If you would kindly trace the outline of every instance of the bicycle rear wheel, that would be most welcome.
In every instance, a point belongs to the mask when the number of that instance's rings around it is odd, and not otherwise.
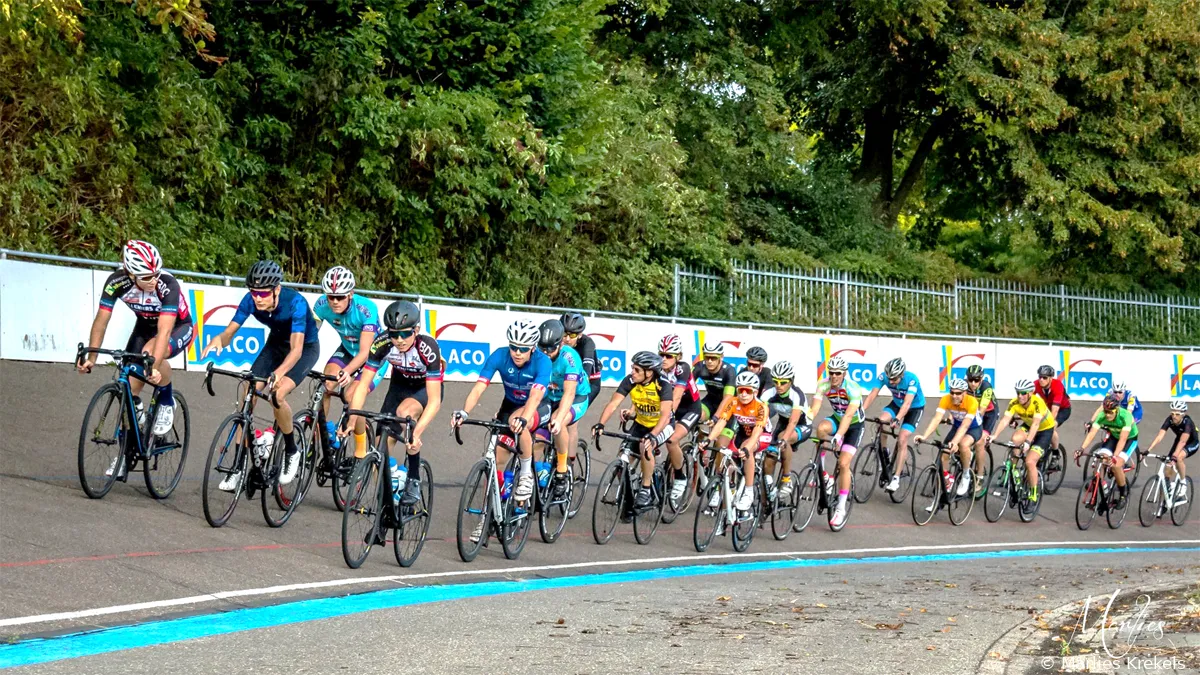
[[[664,487],[665,481],[663,467],[663,462],[659,462],[653,472],[651,478],[651,487],[652,499],[651,506],[643,510],[634,509],[633,524],[634,535],[637,543],[645,545],[650,542],[664,514]]]
[[[688,461],[685,453],[682,468],[684,475],[685,487],[682,494],[678,500],[671,499],[675,477],[675,470],[669,466],[669,460],[663,476],[671,476],[665,482],[664,504],[662,508],[662,523],[669,524],[674,522],[678,516],[686,511],[694,496],[692,489],[692,485],[695,479],[693,473],[693,464]]]
[[[515,486],[508,499],[504,501],[503,521],[500,536],[503,551],[506,558],[513,561],[518,558],[527,541],[533,515],[538,487],[535,482],[534,491],[527,500],[519,503],[513,494],[516,490]],[[517,455],[513,455],[508,462],[506,468],[514,476],[518,475]]]
[[[179,484],[184,468],[190,441],[190,419],[188,407],[185,399],[181,393],[177,392],[173,395],[175,409],[173,427],[163,436],[151,436],[147,442],[147,456],[143,461],[143,471],[145,483],[150,494],[157,499],[167,499]]]
[[[556,501],[553,497],[552,489],[547,488],[545,500],[539,500],[538,508],[539,532],[544,543],[551,544],[557,541],[564,529],[569,516],[569,512],[573,499],[573,492],[580,487],[575,483],[573,473],[574,466],[568,464],[567,494],[561,499]]]
[[[376,525],[381,515],[384,504],[384,494],[381,462],[378,453],[372,452],[365,458],[357,462],[351,478],[347,494],[348,498],[342,516],[341,546],[344,559],[350,568],[357,569],[366,559],[372,546],[376,543]]]
[[[1186,521],[1191,509],[1191,504],[1194,498],[1194,488],[1192,476],[1188,476],[1185,480],[1185,493],[1182,500],[1177,498],[1171,509],[1171,516],[1173,524],[1177,526],[1182,526]]]
[[[421,500],[414,505],[399,507],[400,515],[400,524],[394,535],[394,551],[398,564],[402,567],[409,567],[414,564],[425,543],[431,519],[434,487],[431,466],[426,460],[422,459],[420,464]]]
[[[1130,498],[1129,494],[1131,486],[1127,484],[1126,489],[1127,493],[1125,503],[1118,508],[1119,499],[1117,496],[1119,489],[1114,482],[1108,508],[1106,510],[1106,519],[1110,529],[1118,529],[1123,523],[1127,514]]]
[[[803,532],[809,525],[819,506],[821,495],[820,475],[815,464],[810,463],[802,469],[795,480],[796,510],[792,526],[794,532]]]
[[[930,522],[939,509],[942,496],[942,479],[935,463],[925,468],[918,477],[911,501],[911,511],[914,522],[919,526],[924,526]]]
[[[700,497],[693,525],[693,543],[697,552],[704,552],[708,549],[724,521],[726,513],[723,496],[721,496],[721,479],[710,480]],[[712,508],[711,503],[714,495],[718,495],[718,506]]]
[[[315,413],[310,408],[294,415],[294,438],[303,439],[303,443],[300,447],[305,453],[302,459],[303,464],[307,466],[309,470],[297,476],[296,480],[304,479],[299,488],[301,495],[307,495],[310,487],[317,472],[317,458],[323,443],[324,429],[314,430],[317,418]]]
[[[1045,495],[1054,495],[1061,486],[1065,477],[1066,465],[1066,454],[1065,449],[1060,443],[1057,447],[1049,449],[1044,464],[1044,472],[1046,476],[1046,483],[1040,486]]]
[[[873,442],[864,448],[860,448],[852,466],[853,474],[858,478],[854,482],[852,492],[854,501],[861,504],[866,502],[870,499],[883,471],[880,455],[879,438],[877,437]]]
[[[1086,465],[1089,470],[1083,483],[1079,489],[1075,510],[1075,519],[1079,530],[1088,530],[1096,515],[1096,508],[1099,492],[1098,479],[1094,464],[1100,460],[1093,456]]]
[[[781,498],[777,489],[771,509],[771,525],[773,537],[777,540],[783,540],[787,538],[796,522],[799,510],[801,494],[800,479],[799,475],[794,470],[789,476],[792,489],[790,495]]]
[[[457,547],[461,559],[465,562],[472,562],[489,538],[491,526],[491,512],[489,465],[485,460],[479,460],[473,465],[466,478],[461,494],[456,521]],[[480,534],[476,542],[469,540],[476,527],[480,528]]]
[[[1138,514],[1141,525],[1145,527],[1151,527],[1156,519],[1166,513],[1165,502],[1165,492],[1157,478],[1146,483],[1138,500]]]
[[[591,462],[589,445],[584,441],[579,439],[575,457],[569,461],[572,475],[571,499],[567,518],[573,519],[577,514],[583,505],[590,476]]]
[[[206,520],[214,529],[223,526],[234,512],[246,483],[251,449],[246,441],[248,435],[245,419],[236,413],[225,418],[215,434],[208,454],[203,482],[203,509]],[[221,484],[232,476],[236,476],[232,489],[220,490]]]
[[[751,509],[744,512],[736,510],[736,519],[731,529],[732,548],[737,552],[743,552],[748,549],[752,541],[760,520],[761,504],[761,483],[757,480],[758,486],[749,486],[745,489],[753,489],[753,499]]]
[[[90,401],[81,426],[78,447],[78,473],[82,489],[90,499],[100,499],[108,493],[115,481],[120,469],[116,463],[125,461],[124,456],[127,433],[124,420],[125,414],[121,399],[122,393],[121,387],[115,383],[109,383],[99,388]]]
[[[992,471],[986,491],[984,506],[986,521],[996,523],[1003,515],[1008,506],[1010,494],[1011,465],[1007,462],[997,467]]]
[[[905,462],[900,474],[900,483],[898,489],[889,495],[893,503],[900,504],[907,498],[910,491],[917,476],[916,461],[915,457],[916,453],[916,446],[908,448],[906,455]]]
[[[1043,497],[1039,493],[1037,501],[1030,500],[1030,489],[1023,479],[1018,488],[1018,500],[1017,509],[1020,520],[1027,523],[1034,520],[1040,508]],[[1039,469],[1038,484],[1040,492],[1044,477]]]
[[[956,526],[962,525],[969,517],[974,507],[974,499],[972,491],[972,486],[968,486],[966,494],[958,495],[958,485],[965,480],[963,467],[955,461],[955,491],[946,496],[949,502],[948,513],[951,523]]]
[[[300,458],[299,467],[292,481],[285,485],[280,480],[286,458],[285,441],[281,433],[276,436],[266,468],[266,487],[261,494],[261,505],[264,518],[268,525],[273,528],[281,527],[288,521],[303,498],[304,494],[302,490],[306,474],[311,468],[308,464],[311,438],[300,436],[294,436]]]
[[[977,500],[985,499],[992,475],[995,470],[994,459],[990,447],[984,447],[985,454],[982,472],[973,471],[974,491],[974,498]]]
[[[601,545],[606,544],[612,537],[624,506],[625,497],[625,463],[619,458],[609,463],[600,478],[595,495],[592,516],[592,529],[594,540]]]

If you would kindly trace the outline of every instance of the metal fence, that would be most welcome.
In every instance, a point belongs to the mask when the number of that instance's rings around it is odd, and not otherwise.
[[[727,274],[676,266],[674,281],[674,314],[807,326],[834,326],[848,329],[1090,342],[1192,345],[1200,343],[1200,299],[1156,295],[1088,291],[1063,287],[1040,288],[1009,281],[980,279],[940,286],[918,283],[877,283],[834,269],[802,270],[765,266],[731,260]]]

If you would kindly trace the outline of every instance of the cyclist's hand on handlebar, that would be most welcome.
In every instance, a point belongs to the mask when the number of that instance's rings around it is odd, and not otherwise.
[[[641,439],[640,445],[644,453],[650,453],[654,451],[657,445],[653,437],[648,436]]]
[[[1074,453],[1074,460],[1076,465],[1079,466],[1080,464],[1080,460],[1084,452],[1084,448],[1078,448]]]
[[[839,434],[835,434],[832,439],[832,446],[834,450],[840,450],[840,449],[844,442],[844,438]]]
[[[147,382],[153,385],[158,386],[162,378],[160,371],[156,369],[152,369],[150,374],[147,378]]]
[[[527,425],[527,421],[525,418],[517,416],[510,419],[509,426],[512,432],[519,434],[523,432]]]
[[[91,359],[85,359],[82,363],[78,363],[76,366],[77,372],[82,373],[90,373],[95,364]]]
[[[340,387],[344,387],[348,386],[352,382],[350,375],[343,370],[339,370],[337,374],[337,383]]]
[[[598,423],[591,426],[591,431],[594,436],[601,434],[605,429],[605,425]]]
[[[622,421],[627,421],[636,414],[630,409],[625,409],[620,412],[620,414]]]
[[[454,428],[461,426],[462,424],[468,417],[467,411],[461,409],[454,412],[451,418],[451,427]]]
[[[913,439],[914,444],[918,444],[922,443],[925,439],[925,437],[921,435],[915,435],[914,434]]]

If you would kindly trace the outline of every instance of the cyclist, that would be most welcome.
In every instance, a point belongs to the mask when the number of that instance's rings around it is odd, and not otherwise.
[[[510,432],[516,435],[516,445],[519,451],[519,475],[513,495],[519,502],[527,501],[532,495],[535,482],[532,470],[532,432],[551,416],[551,403],[542,400],[550,383],[553,365],[547,355],[535,349],[539,339],[539,327],[530,320],[520,319],[509,325],[506,335],[509,344],[493,351],[481,368],[478,381],[468,395],[462,409],[454,413],[451,423],[453,427],[460,426],[483,395],[493,376],[499,372],[505,395],[495,416],[498,420],[508,420]],[[512,435],[502,434],[497,449],[497,461],[500,466],[505,466],[514,443]],[[477,542],[482,533],[482,519],[472,534],[472,543]]]
[[[1071,416],[1071,403],[1063,382],[1055,377],[1055,369],[1049,365],[1041,365],[1037,372],[1038,377],[1035,389],[1035,393],[1043,399],[1049,408],[1050,415],[1055,421],[1056,425],[1052,439],[1052,447],[1057,447],[1059,443],[1059,431]]]
[[[553,438],[556,449],[556,471],[553,477],[552,490],[554,499],[561,499],[568,491],[568,454],[571,435],[570,431],[585,414],[589,405],[590,384],[578,353],[571,347],[564,344],[564,327],[560,320],[553,319],[543,322],[539,328],[538,349],[551,359],[552,369],[546,398],[552,405],[557,404],[557,410],[545,418],[544,423]]]
[[[810,408],[812,420],[818,419],[823,399],[828,398],[832,409],[831,416],[821,421],[817,426],[817,436],[823,440],[832,440],[832,447],[838,454],[838,497],[836,509],[831,522],[834,527],[841,527],[846,517],[846,500],[851,488],[851,464],[864,430],[863,397],[865,393],[861,386],[847,377],[848,364],[841,356],[832,356],[826,363],[826,379],[818,383]]]
[[[171,370],[168,360],[187,348],[194,338],[194,321],[178,281],[171,275],[163,271],[163,262],[157,248],[144,241],[130,240],[122,248],[122,267],[107,277],[89,337],[89,348],[98,348],[102,343],[117,300],[123,301],[137,316],[124,351],[138,353],[144,350],[155,358],[151,373],[145,378],[157,388],[158,408],[152,433],[160,436],[169,432],[174,422],[174,405]],[[140,379],[131,378],[130,384],[141,426],[144,408],[139,396],[144,385]],[[77,367],[79,373],[90,373],[95,364],[94,356],[89,354]],[[105,474],[110,476],[115,469],[124,474],[125,464],[119,454]]]
[[[956,495],[961,496],[966,494],[971,483],[971,463],[972,447],[982,438],[982,431],[978,409],[978,402],[974,397],[966,395],[967,383],[965,379],[953,378],[949,384],[950,393],[942,396],[936,411],[923,433],[913,437],[914,442],[920,443],[929,437],[946,415],[950,416],[954,430],[948,444],[950,449],[956,450],[965,471],[958,484]],[[948,469],[948,457],[942,453],[941,458],[943,474],[947,493],[954,489],[953,478]]]
[[[247,318],[251,315],[268,328],[268,338],[251,367],[251,373],[257,377],[270,378],[265,387],[274,393],[277,406],[273,412],[278,429],[285,441],[285,461],[279,477],[279,484],[289,484],[296,476],[301,461],[293,432],[293,414],[286,398],[315,365],[320,350],[316,320],[305,298],[297,290],[282,287],[283,271],[277,262],[262,259],[252,266],[245,279],[248,291],[239,304],[234,316],[226,328],[209,342],[201,358],[214,351],[219,354],[225,349]],[[217,487],[234,492],[243,475],[232,473]]]
[[[905,362],[900,358],[895,358],[887,362],[877,378],[875,385],[868,394],[862,409],[869,409],[882,387],[886,386],[892,394],[893,399],[881,413],[879,419],[885,423],[891,423],[893,429],[900,424],[895,446],[895,474],[886,487],[887,492],[893,492],[900,487],[900,476],[905,463],[910,435],[914,433],[924,411],[925,400],[920,383],[915,374],[907,371]]]
[[[1027,379],[1021,379],[1015,385],[1016,398],[1011,400],[1005,414],[991,432],[991,437],[996,437],[999,430],[1015,418],[1020,421],[1021,426],[1012,433],[1012,442],[1025,449],[1026,480],[1031,490],[1029,498],[1031,502],[1038,502],[1038,477],[1037,464],[1052,439],[1055,423],[1044,400],[1034,392],[1034,383]],[[1016,460],[1016,448],[1011,453]]]
[[[779,361],[774,365],[772,376],[773,386],[760,396],[760,400],[767,406],[769,413],[775,417],[771,444],[780,447],[781,475],[778,491],[778,496],[780,500],[790,497],[793,487],[790,474],[793,452],[799,449],[800,444],[811,435],[811,423],[807,416],[807,400],[805,394],[794,385],[794,366],[788,361]],[[773,469],[773,458],[769,456],[764,459],[764,470],[770,473]]]
[[[734,396],[736,372],[732,366],[724,362],[724,345],[721,341],[703,344],[701,358],[694,362],[692,368],[693,376],[699,381],[703,381],[705,386],[705,395],[701,401],[702,420],[709,420],[725,405],[732,401]]]
[[[353,390],[350,407],[357,410],[363,407],[377,372],[392,366],[392,374],[381,412],[417,420],[412,429],[411,439],[406,447],[406,467],[398,470],[404,475],[396,477],[405,487],[400,500],[402,505],[411,506],[421,501],[420,464],[420,451],[423,445],[422,436],[439,411],[443,395],[444,363],[437,340],[420,332],[420,310],[413,302],[400,300],[390,304],[383,313],[384,334],[366,349],[368,356],[359,384]],[[366,453],[366,421],[356,417],[353,423],[355,439],[355,458],[363,458]],[[389,430],[389,450],[398,438]]]
[[[1155,438],[1146,450],[1147,453],[1152,452],[1169,430],[1175,434],[1174,450],[1170,454],[1174,461],[1174,471],[1178,472],[1181,481],[1180,488],[1180,493],[1174,496],[1177,504],[1186,496],[1186,474],[1185,459],[1195,454],[1200,447],[1200,442],[1194,422],[1187,413],[1188,409],[1187,403],[1181,400],[1174,400],[1170,405],[1170,412]],[[1172,471],[1169,465],[1168,472]]]
[[[673,434],[671,394],[675,385],[664,373],[662,357],[652,352],[640,351],[633,355],[629,374],[622,380],[601,414],[599,423],[592,427],[593,433],[602,431],[606,423],[627,395],[634,407],[620,411],[622,420],[634,419],[635,423],[629,433],[640,439],[640,463],[642,484],[635,497],[635,509],[645,509],[651,506],[653,498],[650,490],[655,464],[654,453],[659,446],[664,445]]]
[[[976,399],[981,417],[981,435],[974,447],[975,463],[974,470],[977,476],[986,477],[987,472],[986,461],[986,448],[991,440],[991,432],[994,428],[998,412],[995,400],[993,384],[985,377],[984,368],[978,364],[973,364],[966,369],[966,377],[968,388],[966,393]]]
[[[746,353],[747,363],[743,371],[747,371],[755,373],[760,378],[760,387],[759,396],[765,393],[773,379],[772,371],[770,367],[765,366],[768,356],[766,349],[756,346],[748,349]]]
[[[1140,401],[1133,393],[1123,381],[1115,381],[1112,386],[1109,395],[1115,395],[1118,399],[1118,405],[1128,411],[1131,415],[1135,423],[1140,423],[1143,416],[1143,409]],[[1102,406],[1096,409],[1093,418],[1102,411]]]
[[[1122,406],[1122,400],[1119,394],[1114,392],[1107,395],[1103,401],[1100,412],[1093,418],[1091,426],[1080,448],[1074,454],[1077,463],[1100,429],[1104,429],[1108,434],[1108,438],[1096,452],[1103,457],[1113,456],[1111,470],[1119,490],[1117,509],[1123,508],[1126,502],[1127,488],[1124,466],[1137,451],[1138,445],[1138,426],[1131,411]]]
[[[361,298],[354,293],[356,285],[353,273],[345,267],[335,266],[327,271],[322,280],[323,295],[314,303],[313,312],[317,321],[318,330],[326,322],[333,326],[339,336],[340,344],[326,363],[324,374],[338,376],[337,386],[347,387],[358,381],[357,374],[367,361],[377,334],[380,330],[376,308],[372,300]],[[323,406],[327,421],[326,433],[332,442],[337,433],[336,422],[328,420],[330,396],[335,383],[327,382]],[[364,447],[356,447],[356,457],[365,456],[365,435],[364,431]],[[374,388],[374,380],[369,378],[367,382],[368,392]]]
[[[674,419],[674,430],[667,442],[668,458],[674,470],[670,500],[677,503],[688,486],[683,469],[683,457],[680,441],[699,424],[702,414],[699,393],[690,365],[682,358],[683,349],[681,340],[678,335],[670,334],[664,336],[659,343],[659,354],[663,361],[663,373],[674,383],[672,399],[672,408]]]
[[[586,322],[583,316],[577,312],[565,312],[559,317],[564,327],[564,344],[572,347],[580,356],[584,370],[588,377],[589,386],[588,403],[591,408],[601,391],[602,373],[602,365],[598,357],[594,340],[585,334]],[[569,429],[569,461],[574,461],[577,453],[578,437],[578,425],[571,425]]]
[[[744,371],[736,375],[735,386],[736,390],[735,399],[720,409],[714,418],[715,423],[708,437],[708,442],[715,442],[719,448],[727,448],[732,443],[736,450],[735,455],[742,462],[744,482],[735,498],[735,508],[740,511],[748,511],[753,503],[755,479],[755,456],[770,444],[772,430],[768,407],[757,397],[760,386],[757,373]],[[709,505],[712,509],[720,505],[720,494],[715,491]],[[734,422],[736,428],[729,428],[730,421]]]

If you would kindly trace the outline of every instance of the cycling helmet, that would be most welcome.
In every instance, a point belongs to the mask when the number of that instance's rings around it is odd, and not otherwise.
[[[648,370],[658,372],[662,370],[662,358],[658,354],[648,351],[639,351],[632,356],[631,363],[644,370]]]
[[[347,268],[340,266],[335,266],[327,271],[324,276],[322,282],[323,291],[327,294],[340,295],[344,295],[354,291],[356,287],[354,274]]]
[[[845,373],[848,369],[848,365],[844,358],[837,356],[831,356],[826,363],[826,370],[828,374],[837,373]]]
[[[703,346],[703,357],[718,356],[724,356],[724,344],[718,341],[716,342],[706,342]]]
[[[561,315],[560,320],[566,333],[579,334],[584,333],[586,326],[586,322],[582,314],[575,312],[566,312]]]
[[[788,361],[780,361],[774,365],[772,370],[774,378],[781,379],[786,379],[790,380],[794,378],[794,366]]]
[[[543,322],[539,328],[538,347],[544,351],[551,352],[562,346],[564,332],[563,325],[559,319],[551,319]]]
[[[1028,379],[1022,379],[1017,381],[1014,387],[1017,394],[1029,393],[1033,391],[1034,387],[1034,383]]]
[[[948,385],[951,392],[965,392],[967,388],[967,383],[965,379],[959,378],[953,378]]]
[[[662,337],[658,346],[658,350],[660,354],[668,354],[677,356],[682,355],[683,348],[681,340],[679,336],[674,334],[669,334]]]
[[[1053,367],[1049,365],[1043,365],[1038,368],[1037,373],[1039,377],[1052,377],[1055,375],[1055,371]]]
[[[245,283],[249,289],[260,289],[273,288],[281,284],[283,280],[283,271],[279,264],[270,260],[260,260],[253,265],[246,276]]]
[[[538,344],[539,336],[539,328],[531,320],[525,319],[519,319],[511,324],[507,330],[506,335],[508,341],[511,346],[526,347],[531,348]]]
[[[754,391],[758,390],[760,382],[758,375],[756,373],[746,370],[738,374],[735,381],[735,385],[737,389],[748,388],[753,389]]]
[[[385,310],[383,319],[387,330],[404,330],[418,326],[420,319],[420,310],[413,302],[405,300],[399,300],[390,304]]]
[[[1104,411],[1112,411],[1117,409],[1120,405],[1120,397],[1113,394],[1109,394],[1104,399],[1102,405]]]
[[[902,358],[894,358],[886,363],[884,366],[884,371],[889,379],[895,379],[903,376],[906,371],[906,365]]]
[[[1188,406],[1186,402],[1182,400],[1176,400],[1171,402],[1170,407],[1171,412],[1177,412],[1186,413],[1188,410]]]
[[[161,257],[156,247],[144,241],[136,240],[130,240],[123,246],[123,267],[129,273],[137,277],[157,275],[161,271],[163,264]]]
[[[984,370],[982,366],[978,364],[973,364],[967,368],[966,373],[967,379],[981,378],[984,377]]]
[[[1120,394],[1125,392],[1127,389],[1127,384],[1123,381],[1114,381],[1112,387],[1112,392]]]
[[[764,348],[755,346],[747,350],[746,355],[747,360],[765,363],[768,358],[768,354]]]

